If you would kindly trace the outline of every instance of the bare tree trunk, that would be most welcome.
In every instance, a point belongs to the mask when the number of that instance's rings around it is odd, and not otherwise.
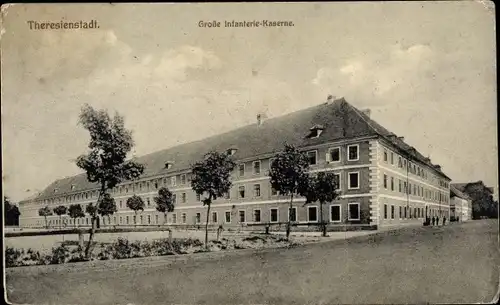
[[[290,203],[288,215],[289,215],[286,230],[286,238],[288,242],[290,234],[291,228],[291,213],[293,205],[293,194],[292,192],[290,199]]]
[[[323,202],[320,202],[320,219],[321,223],[322,235],[324,237],[326,237],[326,225],[324,221],[323,212]]]
[[[210,212],[211,202],[209,202],[208,205],[207,210],[207,214],[205,228],[205,248],[208,249],[208,227]],[[209,197],[211,201],[211,196],[209,196]]]
[[[105,190],[105,185],[103,182],[101,185],[101,190],[98,197],[94,213],[91,216],[91,227],[88,244],[85,250],[85,255],[86,259],[90,259],[91,251],[91,246],[93,242],[93,238],[96,231],[97,214],[98,206],[101,197],[104,196]]]

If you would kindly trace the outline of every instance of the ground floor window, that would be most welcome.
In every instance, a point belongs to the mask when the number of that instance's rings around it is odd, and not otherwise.
[[[172,214],[172,223],[175,224],[177,223],[177,214]]]
[[[240,210],[239,213],[239,219],[240,223],[242,223],[246,222],[245,210],[244,212],[244,210]]]
[[[195,219],[195,223],[199,224],[200,222],[201,224],[201,213],[196,213]]]
[[[148,221],[148,224],[151,224],[151,217],[149,214],[147,217]]]
[[[213,223],[217,223],[218,221],[218,213],[216,212],[212,212],[212,221]]]
[[[402,208],[403,207],[399,206],[399,219],[403,218],[402,217]]]
[[[341,206],[339,205],[331,205],[330,208],[330,221],[333,222],[340,222],[341,220]]]
[[[278,209],[276,208],[271,208],[270,211],[270,222],[278,222]]]
[[[225,214],[225,222],[227,223],[231,223],[231,213],[230,211],[226,211]]]
[[[384,219],[387,219],[388,217],[387,212],[388,214],[387,205],[388,204],[384,204]]]
[[[348,206],[349,215],[349,219],[347,220],[360,220],[360,208],[359,203],[349,203]]]
[[[181,215],[182,223],[185,224],[186,224],[187,218],[187,217],[186,213],[182,213]]]
[[[140,224],[144,223],[143,222],[143,217],[144,216],[140,215]]]
[[[126,224],[129,224],[129,216],[126,216]]]
[[[297,220],[297,208],[295,207],[291,207],[293,208],[289,208],[288,213],[289,211],[289,221],[294,222],[298,221]]]
[[[395,217],[395,209],[394,205],[391,205],[391,219],[394,219]]]
[[[123,223],[123,219],[121,215],[119,218],[119,223],[122,224]]]
[[[308,221],[311,222],[317,222],[318,220],[318,211],[317,207],[313,206],[309,206],[311,207],[308,207]]]
[[[256,209],[255,211],[254,209],[254,217],[253,221],[256,222],[261,222],[261,211],[260,209]]]

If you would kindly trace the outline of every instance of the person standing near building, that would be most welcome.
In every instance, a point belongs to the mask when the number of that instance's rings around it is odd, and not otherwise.
[[[443,219],[443,227],[445,225],[446,221],[446,216],[444,216]]]
[[[433,215],[432,220],[432,226],[436,225],[435,224],[435,218]]]
[[[439,216],[436,216],[436,226],[439,226]]]

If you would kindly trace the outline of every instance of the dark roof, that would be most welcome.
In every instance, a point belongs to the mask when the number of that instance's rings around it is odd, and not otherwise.
[[[487,187],[481,180],[476,182],[460,183],[453,183],[449,186],[452,186],[462,192],[465,193],[467,192],[467,186],[477,185],[481,185],[482,186],[486,189],[493,194],[494,192],[494,191],[493,187]]]
[[[454,184],[450,184],[450,192],[452,197],[455,196],[465,199],[470,199],[470,197],[466,194],[461,191],[461,190],[454,186]]]
[[[143,177],[159,176],[168,173],[189,169],[192,164],[203,158],[204,154],[211,150],[225,151],[231,148],[237,149],[234,155],[235,160],[242,160],[256,156],[275,153],[281,150],[286,143],[301,147],[309,146],[337,140],[369,136],[381,136],[385,138],[400,150],[407,151],[411,147],[399,139],[388,139],[393,134],[341,98],[329,103],[325,103],[278,117],[267,119],[261,125],[257,124],[248,125],[234,130],[197,141],[179,145],[136,158],[137,161],[145,165],[145,170]],[[80,174],[75,176],[57,180],[47,187],[40,195],[40,199],[54,196],[54,189],[58,189],[58,193],[70,193],[98,188],[96,184],[89,183],[86,178],[86,174]],[[319,138],[309,138],[310,128],[320,124],[323,130]],[[426,164],[431,164],[425,161],[423,156],[417,152],[414,157]],[[165,168],[165,162],[174,161],[173,166],[169,169]],[[74,185],[73,191],[70,186]]]

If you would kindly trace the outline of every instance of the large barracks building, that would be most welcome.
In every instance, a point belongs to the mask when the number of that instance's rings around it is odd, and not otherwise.
[[[139,180],[125,182],[110,191],[116,202],[118,212],[113,215],[99,219],[99,227],[114,226],[152,225],[192,226],[206,223],[206,208],[190,186],[190,165],[202,159],[205,153],[214,150],[221,152],[226,151],[232,155],[237,164],[232,176],[232,189],[224,198],[217,199],[211,206],[210,224],[240,227],[285,223],[290,216],[297,229],[311,227],[319,221],[319,203],[306,204],[303,198],[295,198],[293,211],[288,210],[289,198],[279,194],[271,188],[268,173],[274,155],[284,148],[285,143],[292,144],[305,152],[309,159],[311,173],[330,172],[336,175],[341,196],[333,202],[324,205],[324,218],[329,224],[329,230],[357,228],[362,227],[373,229],[380,227],[422,223],[426,216],[449,217],[450,203],[450,179],[441,170],[440,166],[434,164],[415,148],[405,143],[403,138],[389,131],[370,118],[370,110],[359,110],[347,102],[344,98],[336,99],[330,96],[325,103],[279,117],[264,120],[259,114],[256,123],[226,133],[170,148],[137,158],[145,167],[145,172]],[[38,210],[46,205],[52,208],[61,205],[81,204],[83,208],[97,199],[98,186],[88,182],[84,173],[76,176],[57,180],[38,195],[20,203],[20,225],[26,227],[44,227],[45,218],[38,215]],[[155,209],[154,199],[160,187],[166,187],[175,194],[175,210],[166,217]],[[137,215],[126,206],[126,200],[135,194],[142,197],[146,205],[145,210]],[[67,216],[62,217],[62,223],[71,226],[91,226],[88,215],[75,221]],[[51,226],[61,226],[58,215],[48,217]]]

